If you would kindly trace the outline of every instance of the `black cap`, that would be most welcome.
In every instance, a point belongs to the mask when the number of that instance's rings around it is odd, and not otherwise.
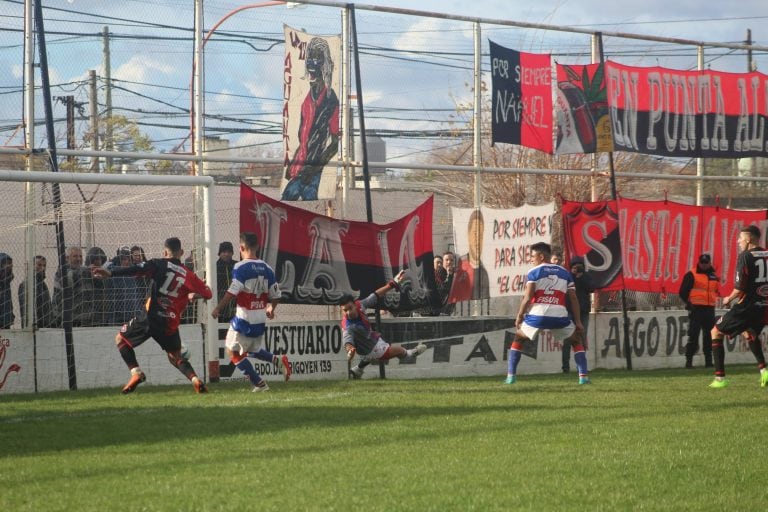
[[[232,243],[227,241],[220,243],[218,251],[218,255],[219,255],[223,252],[229,252],[234,253],[234,249]]]
[[[578,265],[580,264],[583,265],[585,264],[585,261],[583,257],[579,256],[575,256],[571,258],[570,263],[571,266]]]
[[[711,259],[709,255],[710,254],[701,254],[699,257],[699,263],[704,264],[711,264]]]

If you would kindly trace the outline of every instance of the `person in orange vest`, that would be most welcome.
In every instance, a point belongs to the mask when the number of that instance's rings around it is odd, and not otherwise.
[[[689,317],[688,340],[685,351],[686,362],[685,368],[693,368],[693,356],[698,352],[699,346],[698,342],[699,334],[702,333],[702,345],[706,367],[713,367],[712,352],[712,342],[711,331],[715,324],[715,306],[719,290],[719,279],[712,264],[710,254],[700,254],[697,265],[685,274],[682,281],[679,293],[680,298],[685,302]]]

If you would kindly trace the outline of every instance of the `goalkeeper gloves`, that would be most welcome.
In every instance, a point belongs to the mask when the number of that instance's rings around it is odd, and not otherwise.
[[[395,277],[395,278],[388,283],[390,287],[400,291],[402,285],[406,280],[407,276],[405,270],[401,270]]]

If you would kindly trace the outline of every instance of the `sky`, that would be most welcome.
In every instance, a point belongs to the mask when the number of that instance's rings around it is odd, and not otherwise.
[[[104,104],[102,27],[109,25],[114,107],[116,111],[139,121],[141,129],[150,135],[159,151],[190,150],[187,139],[190,107],[192,2],[188,0],[71,0],[44,3],[51,82],[56,85],[54,97],[70,94],[87,107],[89,92],[86,79],[91,68],[99,75],[99,104]],[[472,24],[418,16],[393,15],[358,7],[356,20],[361,47],[360,60],[367,129],[396,135],[388,139],[387,157],[402,162],[419,158],[442,141],[445,131],[467,126],[472,98]],[[227,19],[228,14],[250,3],[242,0],[205,0],[205,27],[226,19],[206,46],[206,134],[228,138],[232,147],[266,156],[278,156],[281,151],[281,118],[283,93],[283,24],[321,35],[340,33],[340,8],[311,6],[291,10],[281,6],[244,10]],[[533,2],[486,0],[463,1],[449,0],[381,0],[365,3],[474,17],[576,27],[583,30],[599,30],[718,42],[742,42],[749,27],[755,44],[768,45],[768,8],[767,0],[644,0],[640,1],[544,0]],[[21,28],[23,1],[0,0],[0,79],[0,135],[7,144],[19,143],[22,76]],[[553,60],[564,63],[589,62],[589,35],[547,30],[514,28],[482,23],[483,79],[488,81],[487,39],[516,50],[553,54]],[[604,38],[606,55],[627,65],[657,65],[690,70],[696,66],[695,46],[686,47],[612,37]],[[743,72],[747,68],[744,52],[706,49],[706,64],[716,70]],[[759,51],[754,57],[759,71],[768,72],[768,54]],[[60,124],[65,115],[59,102],[53,105]],[[423,131],[434,131],[435,137],[423,139]],[[408,131],[419,132],[419,139],[408,138]]]
[[[761,0],[741,0],[733,1],[711,0],[644,0],[640,1],[618,0],[541,0],[534,2],[491,0],[459,1],[455,0],[421,0],[417,2],[405,0],[381,0],[364,3],[408,9],[414,9],[473,17],[479,17],[611,31],[690,39],[695,41],[744,42],[747,28],[752,28],[754,44],[768,45],[768,31],[765,27],[768,20],[768,2]]]

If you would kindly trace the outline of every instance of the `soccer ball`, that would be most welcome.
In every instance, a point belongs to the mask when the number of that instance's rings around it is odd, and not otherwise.
[[[186,360],[189,360],[191,356],[191,352],[189,346],[184,343],[181,343],[181,347],[180,352],[182,358]]]

